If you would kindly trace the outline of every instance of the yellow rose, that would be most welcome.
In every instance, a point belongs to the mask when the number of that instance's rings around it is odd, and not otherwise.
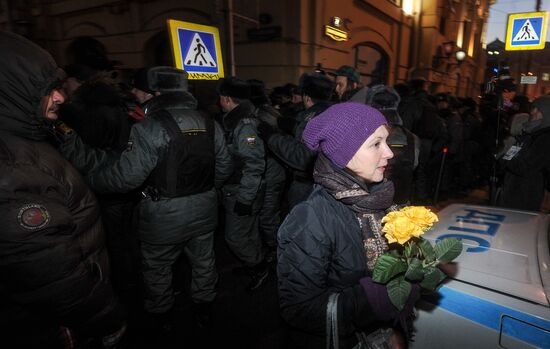
[[[421,227],[423,231],[427,231],[434,223],[438,221],[437,215],[432,212],[428,209],[422,206],[409,206],[404,208],[399,212],[402,212],[413,222]]]
[[[383,217],[381,222],[384,223],[389,223],[393,221],[398,218],[403,216],[403,213],[400,211],[393,211],[391,212],[390,212]]]
[[[404,215],[393,215],[387,221],[382,230],[384,232],[387,239],[389,243],[397,242],[402,245],[413,237],[418,237],[424,233],[421,227],[413,222],[410,218]]]

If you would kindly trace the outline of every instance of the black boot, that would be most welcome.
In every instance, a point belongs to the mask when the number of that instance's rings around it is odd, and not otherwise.
[[[213,302],[204,302],[202,303],[193,303],[193,314],[196,325],[201,329],[211,328],[212,324],[212,308]]]

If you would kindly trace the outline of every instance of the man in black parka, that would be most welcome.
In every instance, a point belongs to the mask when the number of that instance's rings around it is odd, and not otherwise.
[[[325,76],[317,73],[304,73],[300,79],[300,85],[305,109],[296,115],[297,125],[292,136],[277,132],[275,128],[265,123],[261,123],[258,128],[260,135],[271,152],[274,156],[291,169],[292,173],[292,180],[287,195],[290,209],[307,199],[313,188],[313,182],[312,177],[313,167],[316,157],[316,153],[307,148],[302,141],[302,134],[309,121],[328,108],[332,104],[329,100],[334,90],[334,83]]]
[[[3,343],[15,343],[22,348],[46,348],[55,346],[57,333],[62,333],[83,344],[93,337],[105,347],[113,346],[125,331],[124,315],[114,296],[109,279],[109,267],[99,209],[96,199],[79,174],[48,142],[50,122],[56,119],[58,107],[65,101],[60,88],[64,75],[50,55],[35,44],[13,33],[0,32],[0,59],[3,64],[0,74],[0,226],[0,325]]]

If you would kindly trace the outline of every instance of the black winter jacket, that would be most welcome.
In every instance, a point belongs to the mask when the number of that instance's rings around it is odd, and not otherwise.
[[[99,149],[90,148],[74,133],[67,136],[61,148],[62,153],[80,170],[86,174],[86,178],[91,187],[99,193],[120,192],[127,192],[141,186],[151,174],[166,153],[170,140],[168,132],[154,116],[162,110],[169,111],[182,131],[205,128],[205,120],[196,109],[197,103],[194,97],[186,92],[175,92],[154,97],[146,106],[146,119],[134,125],[131,129],[128,148],[120,154],[114,156]],[[197,235],[213,230],[217,222],[217,216],[211,212],[216,212],[216,192],[214,188],[202,193],[173,198],[162,198],[155,202],[149,197],[140,202],[139,212],[140,220],[138,231],[139,239],[152,243],[163,244],[178,243]],[[232,164],[221,127],[215,123],[214,147],[215,155],[215,185],[219,188],[232,172]]]
[[[344,204],[336,200],[321,186],[316,185],[308,200],[297,205],[287,217],[279,229],[278,238],[278,272],[280,305],[283,318],[292,326],[304,332],[303,335],[310,337],[305,341],[310,348],[322,348],[325,339],[326,323],[326,310],[328,298],[331,293],[340,293],[338,312],[339,319],[340,343],[342,348],[351,347],[355,341],[354,331],[368,327],[375,320],[365,294],[358,281],[366,275],[366,260],[363,244],[363,236],[356,214]]]
[[[519,209],[535,211],[539,211],[544,197],[545,189],[550,179],[550,143],[550,128],[546,128],[527,135],[524,140],[520,152],[510,160],[502,160],[505,170],[505,175],[500,202],[500,206]]]
[[[42,328],[62,325],[90,336],[103,336],[114,332],[122,326],[122,316],[108,280],[109,271],[99,210],[95,197],[85,184],[80,175],[46,140],[49,133],[40,108],[41,98],[49,94],[60,76],[52,57],[37,46],[14,34],[0,32],[0,58],[5,66],[0,71],[0,307],[0,325],[3,343],[11,343],[10,338],[22,332],[26,335],[16,339],[21,348]]]

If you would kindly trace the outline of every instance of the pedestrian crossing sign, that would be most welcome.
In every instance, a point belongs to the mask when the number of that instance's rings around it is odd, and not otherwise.
[[[544,49],[547,29],[547,12],[530,12],[528,13],[517,13],[509,15],[508,20],[505,50],[537,50]]]
[[[194,80],[217,80],[224,77],[223,63],[218,28],[214,27],[170,19],[167,22],[169,31],[175,65],[178,69],[182,69],[188,73],[188,78]]]

